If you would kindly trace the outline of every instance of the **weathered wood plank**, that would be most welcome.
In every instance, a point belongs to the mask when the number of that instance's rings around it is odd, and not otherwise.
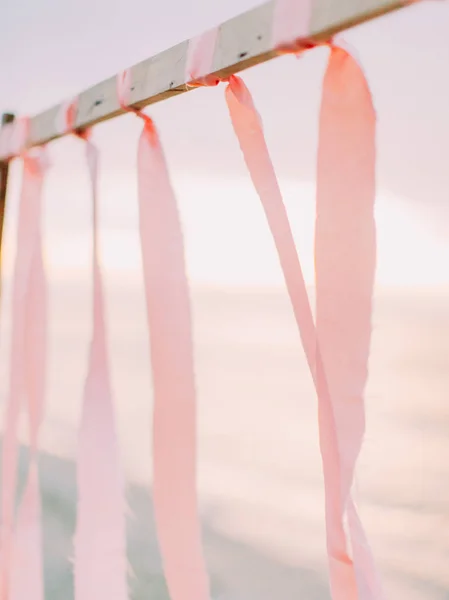
[[[272,42],[273,18],[276,0],[271,0],[258,7],[226,22],[220,26],[217,44],[213,62],[213,73],[219,77],[225,77],[274,58],[277,54]],[[139,108],[152,104],[189,90],[185,75],[188,45],[190,41],[185,41],[132,67],[131,72],[131,92],[130,103]],[[398,9],[406,5],[406,0],[313,0],[311,24],[311,39],[316,42],[324,42],[340,31]],[[78,128],[89,127],[119,115],[123,112],[118,103],[115,77],[111,77],[80,94],[76,122]],[[33,146],[48,142],[64,135],[56,119],[61,107],[56,106],[32,118],[28,146]],[[0,161],[9,158],[8,153],[0,147]]]

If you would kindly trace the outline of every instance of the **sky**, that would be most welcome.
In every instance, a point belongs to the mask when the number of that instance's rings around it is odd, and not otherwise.
[[[446,72],[449,61],[449,3],[445,0],[424,2],[344,33],[341,38],[354,49],[368,76],[378,116],[378,186],[379,282],[408,284],[449,283],[449,228],[449,79]],[[258,0],[132,0],[116,2],[109,0],[6,0],[0,22],[0,110],[33,115],[130,65],[257,5]],[[195,281],[214,283],[279,283],[282,278],[258,200],[252,189],[227,115],[222,87],[191,92],[147,109],[158,124],[178,197],[185,233],[189,272]],[[264,121],[267,139],[279,178],[308,281],[313,279],[313,213],[319,102],[327,50],[317,48],[298,60],[286,56],[243,73]],[[131,115],[95,127],[95,138],[101,150],[101,213],[104,263],[110,270],[121,273],[139,270],[135,171],[136,144],[141,124]],[[67,139],[50,144],[52,167],[47,185],[45,222],[47,263],[55,274],[88,269],[90,208],[82,148],[77,140]],[[15,212],[20,165],[14,165],[6,228],[6,271],[10,270],[14,247]]]

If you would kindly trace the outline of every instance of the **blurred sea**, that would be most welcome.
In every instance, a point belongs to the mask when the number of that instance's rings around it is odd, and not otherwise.
[[[199,485],[206,559],[210,570],[214,600],[329,599],[324,534],[323,491],[317,431],[316,400],[286,293],[277,289],[193,288],[196,361],[199,398]],[[374,316],[370,379],[367,391],[367,434],[358,469],[355,495],[390,598],[397,600],[449,600],[449,288],[378,289]],[[48,406],[42,437],[42,492],[44,500],[47,600],[72,598],[71,556],[76,502],[74,455],[90,325],[90,286],[67,276],[51,281],[51,341]],[[107,292],[113,381],[124,463],[127,471],[130,513],[129,526],[130,583],[135,600],[167,600],[153,524],[151,493],[151,384],[143,289],[133,278],[109,278]],[[1,333],[1,398],[4,402],[8,379],[9,319],[3,319]],[[4,295],[2,310],[9,314],[9,294]]]

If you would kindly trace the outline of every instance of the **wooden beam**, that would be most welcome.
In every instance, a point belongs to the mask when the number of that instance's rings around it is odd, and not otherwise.
[[[213,62],[213,76],[225,77],[274,58],[278,55],[272,43],[273,17],[276,0],[271,0],[252,10],[223,23],[219,29],[218,40]],[[138,64],[131,68],[131,90],[130,105],[140,108],[188,91],[185,70],[189,41],[187,40]],[[411,2],[406,0],[312,0],[311,40],[320,43],[330,40],[336,33],[401,8]],[[124,113],[117,102],[116,77],[111,77],[79,95],[76,128],[86,128]],[[31,121],[30,134],[28,142],[29,147],[45,143],[62,136],[64,132],[58,128],[57,117],[61,109],[58,105],[34,117]],[[10,158],[6,150],[0,148],[0,161]]]

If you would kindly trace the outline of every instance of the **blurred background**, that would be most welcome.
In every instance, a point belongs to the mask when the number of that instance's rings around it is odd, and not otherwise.
[[[184,228],[194,310],[196,364],[199,399],[199,488],[205,549],[215,600],[328,600],[322,480],[317,431],[316,400],[273,245],[258,198],[253,191],[228,119],[222,86],[182,95],[147,109],[159,127],[177,194]],[[449,40],[449,3],[429,0],[349,31],[341,36],[362,62],[372,90],[378,116],[378,265],[370,378],[366,396],[367,434],[358,469],[355,495],[391,600],[449,600],[449,111]],[[259,4],[256,0],[127,0],[4,0],[0,22],[0,110],[32,115],[151,55]],[[42,490],[45,513],[46,599],[73,598],[71,561],[76,502],[74,454],[90,332],[90,203],[83,149],[78,140],[67,138],[50,145],[51,163],[45,195],[45,253],[51,293],[50,353],[48,407],[41,439]],[[151,488],[151,379],[137,228],[136,147],[141,125],[131,114],[96,127],[94,136],[101,150],[101,249],[105,268],[113,381],[123,460],[128,479],[130,583],[135,600],[167,600],[153,523]],[[278,173],[313,302],[313,225],[319,101],[328,50],[314,49],[298,60],[286,56],[243,73],[264,121],[268,144]],[[8,383],[11,285],[20,164],[12,164],[5,230],[0,332],[0,393],[2,419]],[[24,446],[22,468],[26,470],[26,450]]]

